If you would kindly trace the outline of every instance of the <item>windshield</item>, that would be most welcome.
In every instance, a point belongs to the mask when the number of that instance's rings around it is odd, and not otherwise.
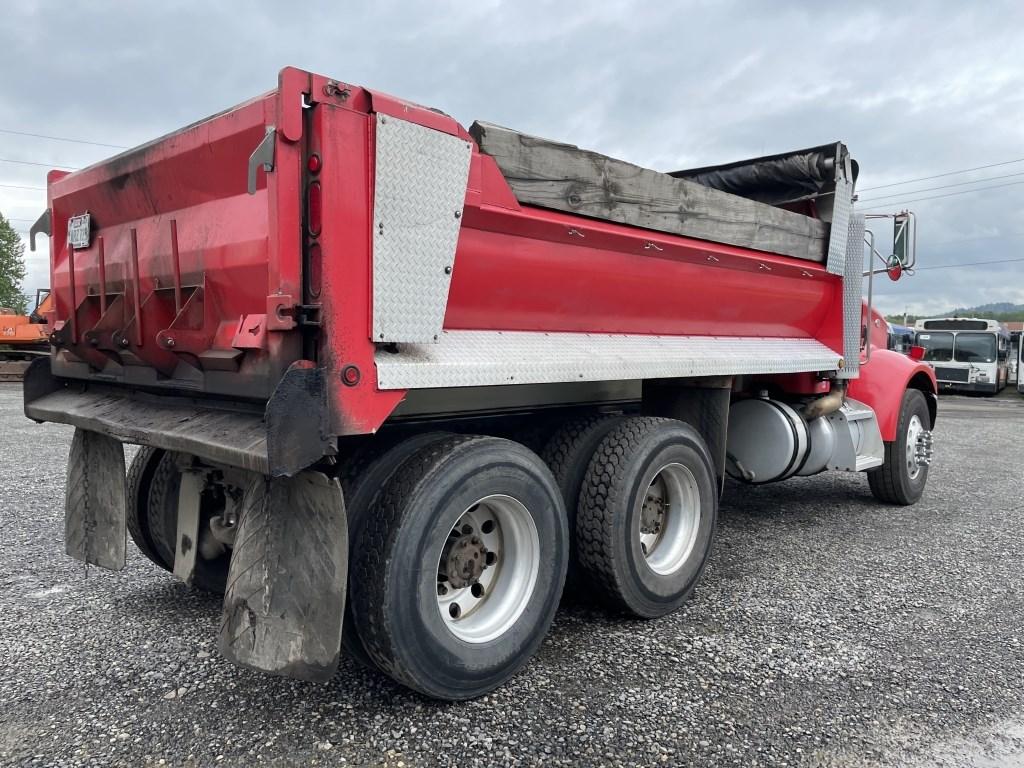
[[[956,338],[956,346],[955,359],[960,362],[979,363],[991,363],[996,361],[996,339],[994,334],[970,333],[959,333]]]
[[[953,352],[953,337],[951,333],[945,332],[923,332],[917,334],[917,345],[925,348],[924,361],[939,362],[947,362],[952,360]]]

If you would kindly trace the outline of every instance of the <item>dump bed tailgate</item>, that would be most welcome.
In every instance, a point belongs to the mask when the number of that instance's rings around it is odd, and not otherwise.
[[[281,109],[280,89],[71,175],[53,171],[48,179],[51,224],[51,282],[54,297],[53,372],[57,376],[256,399],[267,399],[285,370],[302,352],[293,309],[301,300],[301,246],[299,232],[301,205],[301,148],[273,128]],[[273,164],[275,173],[265,173],[262,159]]]

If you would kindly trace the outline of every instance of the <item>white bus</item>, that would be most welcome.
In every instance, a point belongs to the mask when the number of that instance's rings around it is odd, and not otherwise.
[[[1017,382],[1016,386],[1019,393],[1024,394],[1024,332],[1021,332],[1018,337],[1017,351],[1018,355],[1017,372]]]
[[[998,321],[975,318],[937,318],[920,320],[915,323],[916,344],[926,349],[923,360],[932,366],[941,389],[996,394],[1006,386],[1010,351],[1010,334]]]

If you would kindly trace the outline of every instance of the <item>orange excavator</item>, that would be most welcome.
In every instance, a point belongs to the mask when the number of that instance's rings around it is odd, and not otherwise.
[[[48,355],[50,347],[49,340],[50,325],[48,321],[51,314],[53,300],[48,289],[37,289],[35,307],[29,316],[17,314],[12,309],[0,307],[0,381],[16,381],[21,380],[30,363],[38,357]]]

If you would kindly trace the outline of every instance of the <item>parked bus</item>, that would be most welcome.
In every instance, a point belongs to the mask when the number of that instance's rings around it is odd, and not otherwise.
[[[890,323],[888,325],[888,349],[904,354],[909,354],[910,349],[914,344],[915,333],[914,329],[907,326]]]
[[[1022,355],[1021,344],[1022,331],[1015,331],[1011,330],[1011,347],[1008,371],[1008,384],[1016,382],[1018,391],[1023,391],[1020,386],[1022,382],[1021,379],[1024,375],[1019,362]]]
[[[975,318],[937,318],[916,321],[916,344],[925,348],[923,360],[932,366],[941,389],[996,394],[1006,386],[1010,351],[1010,334],[998,321]]]
[[[1024,394],[1024,331],[1018,336],[1017,353],[1017,382],[1016,386],[1019,393]]]

